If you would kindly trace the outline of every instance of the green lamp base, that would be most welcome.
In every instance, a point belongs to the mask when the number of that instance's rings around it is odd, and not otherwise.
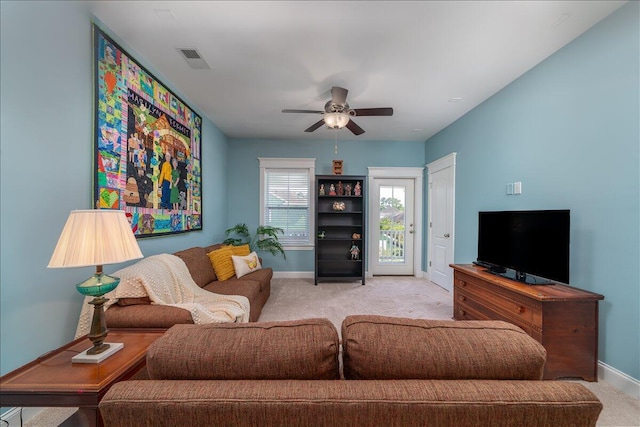
[[[96,274],[88,279],[76,285],[76,289],[82,294],[86,296],[92,296],[95,298],[88,303],[94,305],[94,312],[90,331],[88,337],[94,346],[86,351],[87,355],[97,355],[102,353],[111,348],[109,344],[103,343],[108,333],[103,305],[109,299],[102,296],[118,286],[120,279],[102,273],[102,266],[97,266]]]

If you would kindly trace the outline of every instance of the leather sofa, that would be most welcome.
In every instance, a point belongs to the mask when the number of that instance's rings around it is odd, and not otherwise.
[[[502,321],[441,321],[360,315],[347,317],[342,324],[342,346],[335,326],[326,319],[234,324],[175,325],[149,348],[147,359],[148,379],[118,382],[106,394],[98,406],[106,426],[144,426],[167,425],[212,426],[360,426],[369,425],[400,426],[595,426],[602,405],[594,394],[577,382],[541,381],[546,355],[544,348],[518,327]]]
[[[235,277],[222,281],[218,280],[210,260],[207,254],[222,247],[222,244],[216,244],[206,247],[194,247],[174,253],[184,261],[193,279],[201,288],[214,293],[225,295],[241,295],[249,298],[250,308],[249,322],[257,322],[264,305],[270,296],[272,269],[267,267],[250,273],[239,278]],[[121,298],[104,312],[107,325],[111,328],[168,328],[177,324],[194,324],[189,311],[181,308],[161,305],[152,305],[150,298]]]

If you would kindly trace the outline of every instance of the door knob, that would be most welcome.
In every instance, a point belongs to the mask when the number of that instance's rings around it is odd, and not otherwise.
[[[449,235],[451,234],[448,233],[444,234],[445,239],[446,238],[449,238],[451,236]]]

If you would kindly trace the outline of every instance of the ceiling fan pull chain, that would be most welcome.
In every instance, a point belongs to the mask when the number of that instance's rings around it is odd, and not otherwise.
[[[334,154],[336,154],[337,156],[338,152],[337,135],[338,130],[339,129],[335,129],[335,137]]]

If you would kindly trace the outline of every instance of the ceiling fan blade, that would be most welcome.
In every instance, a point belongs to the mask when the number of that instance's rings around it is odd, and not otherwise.
[[[309,128],[305,129],[305,132],[313,132],[324,124],[324,119],[323,119],[310,126]]]
[[[307,113],[322,114],[325,112],[323,111],[315,110],[311,110],[291,109],[284,109],[283,108],[282,113]]]
[[[365,131],[359,126],[351,120],[350,119],[346,126],[352,133],[356,135],[360,135],[364,133]]]
[[[348,90],[340,87],[332,87],[331,91],[332,97],[332,101],[334,104],[341,105],[345,105],[348,92]]]
[[[393,108],[388,107],[386,108],[372,108],[354,109],[350,110],[355,112],[356,116],[393,116]]]

